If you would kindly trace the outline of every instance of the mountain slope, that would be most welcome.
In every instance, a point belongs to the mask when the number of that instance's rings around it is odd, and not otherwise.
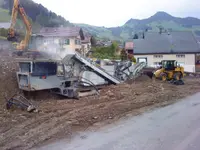
[[[68,26],[74,26],[70,22],[65,20],[64,18],[60,16],[55,14],[55,13],[50,11],[46,8],[40,4],[38,4],[34,2],[31,0],[20,0],[20,4],[22,5],[25,10],[25,11],[31,22],[33,27],[33,31],[37,31],[39,28],[43,26],[47,27],[51,27]],[[12,10],[13,4],[13,0],[0,0],[0,22],[8,22],[10,21],[10,17]],[[19,19],[18,23],[21,27],[23,25],[22,21]]]
[[[131,19],[127,21],[124,25],[119,27],[105,28],[99,27],[92,26],[86,25],[83,26],[78,24],[78,25],[83,27],[86,31],[94,32],[97,37],[102,37],[102,34],[107,38],[115,40],[126,40],[133,37],[135,33],[140,34],[146,30],[155,31],[159,31],[159,28],[163,28],[164,30],[175,31],[192,31],[198,35],[200,34],[200,19],[195,18],[191,17],[184,18],[174,17],[164,12],[157,12],[156,14],[146,19],[138,20],[140,19]]]
[[[123,41],[128,39],[133,38],[134,34],[142,35],[145,30],[155,31],[159,31],[159,27],[165,30],[174,31],[193,31],[195,34],[200,36],[200,19],[194,18],[193,17],[181,18],[172,16],[164,12],[158,12],[154,15],[146,19],[138,20],[140,19],[131,19],[126,22],[123,26],[109,28],[93,26],[85,24],[73,24],[66,20],[61,16],[57,15],[53,12],[50,11],[46,8],[40,4],[35,3],[31,0],[20,0],[20,3],[24,8],[28,16],[33,28],[33,32],[37,32],[42,26],[48,27],[71,26],[78,26],[83,28],[83,30],[87,31],[98,38],[105,39],[118,40]],[[10,16],[12,10],[13,4],[13,0],[0,0],[0,22],[9,22],[11,17]],[[19,18],[17,22],[17,27],[24,29],[23,28],[23,23]]]

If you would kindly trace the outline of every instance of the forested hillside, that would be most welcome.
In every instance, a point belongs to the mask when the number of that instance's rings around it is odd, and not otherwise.
[[[71,26],[78,26],[83,28],[83,30],[87,31],[91,34],[97,38],[108,40],[107,39],[113,40],[122,41],[129,39],[131,39],[136,35],[142,35],[145,30],[154,31],[159,31],[160,28],[170,31],[191,31],[195,34],[200,36],[200,19],[192,17],[181,18],[172,16],[165,12],[158,12],[152,16],[146,19],[138,20],[140,19],[132,19],[128,20],[125,24],[121,26],[108,28],[95,26],[84,24],[75,24],[71,23],[64,18],[49,10],[40,4],[35,3],[31,0],[20,0],[21,5],[23,6],[27,14],[32,25],[33,31],[34,32],[38,31],[41,27],[48,27]],[[13,0],[0,0],[0,22],[9,22],[13,5]],[[17,22],[17,27],[23,27],[23,23],[19,18]]]
[[[171,15],[165,12],[157,12],[157,13],[150,17],[146,19],[138,20],[140,19],[131,19],[126,22],[123,26],[108,28],[92,26],[84,24],[77,24],[80,26],[84,29],[90,32],[95,34],[98,37],[108,38],[118,40],[126,40],[130,38],[133,38],[135,34],[142,35],[142,34],[145,30],[154,31],[159,31],[159,28],[163,28],[164,30],[173,31],[193,31],[195,34],[200,36],[200,19],[192,17],[189,17],[183,18],[171,16]]]
[[[20,3],[24,8],[27,14],[31,20],[34,25],[38,24],[39,26],[52,27],[66,26],[70,26],[74,25],[72,24],[68,21],[64,20],[66,19],[62,17],[51,11],[50,11],[46,8],[40,4],[38,4],[34,2],[31,0],[20,0]],[[5,21],[9,21],[10,19],[11,18],[7,16],[10,16],[12,11],[13,3],[14,0],[0,0],[0,6],[4,12],[4,14],[2,14],[1,18],[4,18],[2,22]],[[8,10],[8,11],[10,15],[7,14],[6,10]]]

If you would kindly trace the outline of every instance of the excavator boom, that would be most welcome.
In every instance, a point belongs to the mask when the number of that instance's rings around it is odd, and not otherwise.
[[[19,0],[14,0],[11,19],[11,24],[10,28],[8,32],[8,37],[6,38],[10,41],[17,42],[18,40],[17,36],[18,36],[15,31],[14,26],[15,28],[18,13],[19,13],[22,19],[24,24],[25,24],[26,30],[26,34],[24,38],[21,42],[17,44],[16,48],[17,50],[21,50],[22,51],[26,49],[29,43],[30,38],[32,33],[32,28],[27,16],[23,7],[20,5]]]

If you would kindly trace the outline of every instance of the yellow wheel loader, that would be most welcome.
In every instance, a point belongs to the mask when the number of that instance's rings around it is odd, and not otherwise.
[[[163,81],[169,81],[174,84],[179,85],[183,85],[184,83],[182,79],[184,75],[184,68],[178,65],[176,60],[163,60],[162,62],[161,60],[161,65],[160,69],[156,70],[154,73],[154,77],[157,79],[159,79]]]

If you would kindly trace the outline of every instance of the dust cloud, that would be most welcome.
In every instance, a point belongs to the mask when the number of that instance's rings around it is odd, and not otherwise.
[[[43,43],[42,45],[38,45],[36,46],[36,50],[39,51],[40,55],[42,55],[42,57],[56,60],[61,60],[67,55],[71,55],[75,54],[74,50],[66,48],[62,48],[64,47],[56,43],[47,43],[49,44]]]

